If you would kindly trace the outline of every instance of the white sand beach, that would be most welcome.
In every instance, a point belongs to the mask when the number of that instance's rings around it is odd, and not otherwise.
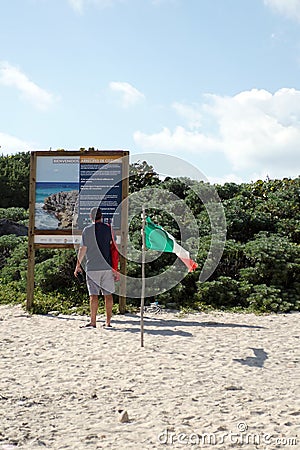
[[[300,449],[300,375],[299,371],[300,343],[299,313],[261,316],[224,313],[197,314],[181,316],[169,313],[145,316],[144,349],[140,345],[140,317],[133,315],[114,315],[112,330],[102,329],[100,316],[97,329],[83,330],[78,327],[86,322],[86,316],[31,316],[18,306],[0,306],[0,338],[1,352],[0,375],[0,450],[19,449],[123,449],[138,450],[174,448],[191,449],[199,448],[216,449]],[[120,410],[127,410],[129,421],[121,423]]]

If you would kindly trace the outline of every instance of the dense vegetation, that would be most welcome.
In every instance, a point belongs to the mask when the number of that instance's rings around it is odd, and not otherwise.
[[[0,157],[0,190],[1,194],[0,199],[0,208],[6,208],[15,206],[27,209],[29,202],[29,183],[30,161],[30,152],[18,153],[19,154]]]
[[[212,276],[206,282],[199,282],[199,274],[206,259],[210,245],[211,222],[206,208],[197,196],[197,191],[210,190],[211,185],[186,179],[167,178],[162,181],[145,161],[131,166],[130,175],[130,191],[142,195],[149,186],[161,193],[160,199],[170,192],[176,195],[168,204],[168,212],[152,207],[149,201],[147,212],[155,222],[160,224],[180,242],[180,234],[173,213],[181,209],[180,199],[187,205],[196,220],[199,236],[197,247],[191,236],[189,244],[192,255],[199,265],[199,269],[189,274],[176,286],[155,298],[164,306],[206,310],[213,308],[261,312],[288,312],[300,309],[300,179],[267,180],[241,184],[229,183],[215,186],[224,208],[227,226],[227,238],[222,258]],[[86,288],[74,279],[73,274],[76,256],[74,250],[40,249],[36,251],[35,292],[35,311],[39,312],[77,310],[85,313],[88,309]],[[0,157],[0,175],[2,195],[0,199],[0,218],[6,218],[25,223],[28,218],[28,192],[29,154],[21,153],[10,157]],[[27,238],[13,235],[0,236],[0,303],[25,302],[26,293]],[[173,254],[162,254],[159,258],[147,265],[147,276],[157,275],[175,261]],[[142,219],[136,214],[130,222],[130,241],[139,249],[141,242],[140,228]],[[128,275],[140,277],[139,263],[128,261]],[[138,306],[140,300],[128,298],[128,305]],[[185,226],[188,234],[193,225],[186,217]]]

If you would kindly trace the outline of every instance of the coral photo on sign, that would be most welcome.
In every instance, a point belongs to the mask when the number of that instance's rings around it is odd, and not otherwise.
[[[57,230],[72,229],[74,209],[78,198],[79,190],[79,172],[80,160],[79,156],[37,156],[35,203],[35,228],[38,230]]]

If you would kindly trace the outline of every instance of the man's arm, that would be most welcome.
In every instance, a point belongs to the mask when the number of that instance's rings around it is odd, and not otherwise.
[[[82,272],[81,264],[84,257],[86,253],[87,249],[87,247],[85,246],[81,246],[79,249],[77,257],[77,262],[74,273],[75,277],[77,277],[78,272]]]

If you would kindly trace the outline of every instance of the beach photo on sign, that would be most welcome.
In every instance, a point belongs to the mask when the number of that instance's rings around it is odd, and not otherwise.
[[[35,228],[41,230],[72,229],[74,210],[78,198],[79,186],[79,158],[67,156],[39,156],[37,159],[35,201]]]
[[[73,215],[74,207],[78,197],[78,183],[41,182],[37,182],[36,185],[35,221],[36,228],[49,230],[54,229],[66,229],[72,227]]]

